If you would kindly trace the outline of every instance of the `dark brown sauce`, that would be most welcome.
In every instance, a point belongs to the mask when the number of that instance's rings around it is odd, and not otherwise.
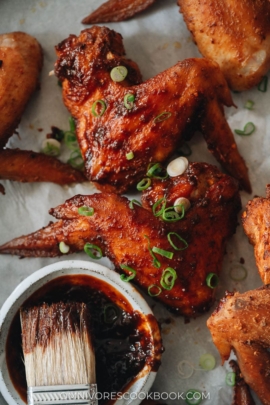
[[[49,304],[61,301],[66,302],[70,301],[83,302],[87,304],[91,315],[91,331],[96,359],[96,371],[98,391],[100,394],[123,391],[143,368],[148,364],[150,369],[156,372],[160,364],[160,355],[163,350],[156,321],[153,316],[148,316],[147,320],[154,330],[155,354],[153,359],[152,352],[154,342],[152,337],[145,327],[145,320],[140,313],[132,311],[132,307],[120,293],[107,283],[87,275],[66,275],[53,280],[38,290],[25,301],[24,306],[38,305],[44,302]],[[23,360],[20,319],[18,312],[12,321],[8,335],[6,346],[6,360],[11,380],[23,401],[27,402],[27,388]],[[109,400],[101,399],[98,404],[106,404]]]

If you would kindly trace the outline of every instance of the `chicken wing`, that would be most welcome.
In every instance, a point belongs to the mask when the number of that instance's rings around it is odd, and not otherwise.
[[[270,67],[270,4],[269,0],[207,0],[203,1],[199,0],[178,0],[178,4],[188,28],[191,32],[196,43],[202,55],[218,63],[231,89],[239,91],[246,90],[258,84],[264,75],[266,75]]]
[[[248,237],[249,241],[254,247],[254,252],[257,266],[262,280],[264,284],[270,284],[270,185],[267,185],[266,190],[266,198],[257,197],[250,201],[249,201],[243,214],[242,215],[242,222],[245,232]]]
[[[246,383],[242,376],[241,372],[237,363],[235,360],[230,360],[230,362],[229,363],[236,377],[235,379],[234,394],[232,405],[255,405],[255,403],[252,396],[250,392],[249,386]]]
[[[58,58],[55,67],[55,73],[62,82],[64,103],[76,121],[77,137],[85,163],[87,178],[95,183],[99,189],[120,193],[125,191],[145,176],[149,162],[164,162],[173,154],[184,138],[193,134],[196,129],[201,129],[211,151],[217,159],[230,174],[239,180],[245,190],[251,191],[246,166],[238,151],[233,135],[223,114],[223,105],[229,106],[233,104],[227,84],[217,64],[205,59],[187,59],[142,84],[138,66],[133,62],[125,58],[121,35],[107,28],[96,26],[81,32],[79,37],[72,35],[56,47]],[[113,68],[123,66],[128,69],[126,79],[119,83],[112,80],[110,74]],[[130,152],[132,157],[128,159]]]
[[[245,381],[256,393],[264,405],[270,405],[270,354],[268,350],[270,346],[270,325],[269,321],[270,301],[270,285],[255,290],[246,292],[242,294],[238,293],[228,293],[221,301],[218,307],[208,320],[207,325],[211,332],[213,341],[219,351],[223,362],[229,358],[232,348],[236,355],[242,375]]]
[[[207,286],[206,278],[209,273],[220,274],[226,240],[234,233],[237,222],[237,214],[241,206],[237,183],[234,179],[221,173],[216,167],[202,163],[192,163],[183,175],[165,181],[155,180],[143,196],[144,207],[134,205],[132,210],[128,199],[112,193],[103,193],[86,196],[77,195],[49,212],[59,221],[27,236],[23,236],[13,240],[0,247],[0,253],[15,254],[25,256],[53,257],[61,255],[58,244],[63,241],[69,248],[69,253],[82,251],[87,242],[97,245],[114,263],[117,271],[131,274],[127,267],[120,269],[122,265],[130,267],[136,271],[134,282],[151,295],[159,294],[156,298],[171,309],[185,316],[194,316],[207,310],[213,302],[215,290]],[[175,222],[167,222],[153,215],[152,208],[154,203],[158,201],[161,196],[166,198],[168,207],[172,206],[178,196],[190,199],[191,207],[182,220]],[[161,282],[164,271],[169,268],[176,272],[177,277],[172,288],[163,288]],[[80,215],[79,207],[90,207],[95,210],[92,216]],[[169,259],[164,252],[174,253]]]

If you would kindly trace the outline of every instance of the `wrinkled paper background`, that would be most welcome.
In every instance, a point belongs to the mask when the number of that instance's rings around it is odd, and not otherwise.
[[[44,0],[40,1],[28,0],[2,0],[0,4],[0,33],[20,30],[35,36],[42,46],[44,53],[44,66],[41,79],[41,88],[32,98],[24,114],[19,127],[19,137],[14,135],[9,142],[9,147],[39,151],[47,133],[52,125],[67,130],[69,115],[62,102],[61,93],[55,77],[49,77],[48,72],[52,70],[55,60],[54,46],[71,34],[79,34],[80,30],[86,28],[79,21],[101,4],[102,0]],[[229,369],[228,365],[221,367],[218,353],[212,342],[206,323],[209,313],[186,324],[183,318],[171,315],[165,308],[146,297],[162,325],[162,334],[166,350],[163,356],[162,363],[152,390],[164,394],[162,402],[182,404],[183,400],[166,400],[166,393],[180,393],[192,388],[198,389],[210,394],[210,399],[203,400],[205,404],[230,405],[232,397],[232,389],[225,384],[225,374]],[[176,0],[157,0],[156,4],[132,20],[106,25],[122,34],[127,55],[138,63],[145,80],[186,58],[200,55],[193,42],[176,5]],[[91,194],[96,190],[88,183],[69,187],[62,187],[49,183],[25,184],[3,181],[6,192],[5,196],[0,195],[0,244],[20,235],[32,232],[47,224],[52,218],[48,215],[48,210],[76,194]],[[241,192],[243,207],[253,195],[265,195],[265,186],[270,180],[269,172],[270,102],[270,87],[266,94],[255,89],[238,94],[233,93],[233,100],[238,107],[225,110],[232,129],[241,128],[250,120],[256,125],[256,132],[248,137],[235,136],[239,148],[248,165],[253,190],[252,195]],[[258,287],[262,284],[256,270],[252,247],[248,243],[241,225],[239,225],[236,234],[227,245],[227,253],[224,259],[221,279],[216,298],[222,297],[226,289],[244,291]],[[25,259],[20,261],[18,257],[0,256],[0,301],[1,305],[18,284],[31,273],[56,260],[64,260],[68,258],[89,260],[84,253],[58,259]],[[211,353],[216,357],[217,366],[212,372],[196,371],[190,379],[181,379],[178,370],[178,363],[183,360],[189,360],[197,369],[199,358],[203,353]],[[189,144],[193,150],[190,161],[203,161],[218,164],[210,154],[202,137],[198,133]],[[229,277],[230,268],[239,262],[242,257],[249,274],[245,281],[235,283]],[[255,102],[253,111],[244,109],[244,104],[249,99]],[[107,259],[102,259],[99,263],[114,267]],[[6,404],[0,397],[0,404]]]

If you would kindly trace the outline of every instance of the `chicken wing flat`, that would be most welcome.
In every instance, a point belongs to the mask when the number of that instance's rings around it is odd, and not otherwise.
[[[266,198],[261,197],[257,197],[250,201],[249,201],[243,214],[242,215],[242,222],[245,232],[248,237],[249,241],[254,247],[254,251],[256,262],[260,276],[264,284],[270,284],[270,185],[267,185],[266,190]]]
[[[238,151],[233,135],[223,114],[223,105],[229,106],[233,104],[226,82],[217,64],[205,59],[188,59],[159,74],[155,77],[143,83],[138,66],[133,62],[125,58],[121,35],[107,28],[94,26],[81,32],[79,37],[72,35],[56,47],[58,58],[55,67],[55,73],[62,82],[64,103],[76,121],[77,137],[85,163],[87,178],[96,183],[97,187],[103,191],[123,192],[142,179],[146,172],[149,162],[164,162],[173,154],[184,138],[193,134],[196,129],[201,129],[211,151],[217,159],[230,174],[239,180],[244,190],[251,191],[246,166]],[[127,69],[127,77],[121,82],[114,82],[110,75],[112,69],[121,66]],[[131,152],[132,160],[127,158]]]
[[[266,75],[270,67],[270,4],[269,0],[207,0],[203,1],[199,0],[178,0],[178,4],[188,28],[191,32],[196,43],[202,55],[218,63],[231,89],[239,91],[246,90],[258,84],[264,75]]]
[[[237,222],[237,214],[241,206],[237,183],[234,179],[221,173],[216,167],[202,163],[192,163],[183,175],[169,180],[155,180],[143,198],[143,207],[136,205],[131,207],[128,199],[112,193],[101,193],[88,196],[77,195],[49,212],[59,221],[29,235],[17,238],[0,247],[0,253],[15,254],[22,256],[52,257],[61,255],[59,244],[63,241],[69,248],[69,253],[82,251],[87,242],[98,246],[106,256],[110,258],[115,265],[117,271],[130,275],[129,267],[136,271],[134,281],[144,290],[158,299],[171,309],[185,316],[194,316],[207,310],[213,302],[215,290],[206,285],[206,278],[209,273],[220,274],[226,240],[234,233]],[[153,204],[159,200],[161,196],[166,198],[168,209],[180,197],[189,198],[191,206],[182,219],[172,223],[155,216],[152,210]],[[91,207],[94,211],[92,216],[81,215],[81,207]],[[167,274],[166,279],[172,277],[175,282],[167,288],[162,285],[162,279]],[[168,259],[166,252],[172,253]]]
[[[232,348],[235,352],[242,375],[245,381],[256,393],[264,405],[270,405],[270,354],[268,350],[270,346],[270,325],[269,321],[270,301],[270,285],[255,290],[246,292],[242,294],[238,293],[228,293],[221,301],[218,307],[208,320],[207,325],[211,332],[213,341],[219,351],[223,362],[229,358]]]
[[[132,17],[136,14],[144,10],[152,5],[156,0],[110,0],[104,3],[93,12],[82,20],[82,24],[91,24],[111,22],[117,22],[122,21],[128,19]]]

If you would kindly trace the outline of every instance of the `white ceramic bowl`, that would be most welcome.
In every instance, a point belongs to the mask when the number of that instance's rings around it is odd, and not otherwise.
[[[125,283],[121,281],[119,275],[111,270],[98,264],[92,262],[69,260],[71,261],[57,262],[45,267],[37,271],[21,282],[5,302],[0,312],[0,390],[3,396],[9,405],[25,405],[16,390],[10,378],[7,367],[5,349],[7,336],[12,320],[20,307],[28,297],[29,297],[37,290],[53,279],[66,275],[78,274],[89,275],[105,282],[120,292],[125,298],[134,310],[138,311],[145,315],[153,314],[151,310],[146,302],[139,292],[129,283]],[[125,396],[116,400],[114,405],[138,405],[151,387],[156,376],[156,372],[150,370],[148,365],[145,367],[129,386]],[[160,343],[160,336],[159,331],[148,323],[149,331],[157,345]],[[156,347],[154,343],[153,350],[153,359]]]

